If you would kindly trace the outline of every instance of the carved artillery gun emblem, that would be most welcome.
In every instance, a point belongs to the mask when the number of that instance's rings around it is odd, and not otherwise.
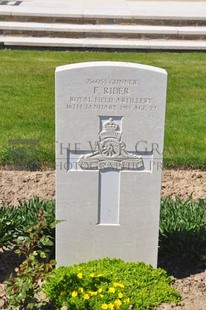
[[[79,166],[83,169],[96,169],[101,170],[105,169],[110,168],[117,170],[125,170],[123,169],[132,170],[137,170],[144,167],[143,159],[139,156],[135,154],[130,153],[126,151],[126,144],[121,140],[122,134],[118,129],[118,125],[112,118],[108,118],[110,119],[104,123],[103,128],[99,135],[98,151],[85,155],[81,155],[78,161]]]

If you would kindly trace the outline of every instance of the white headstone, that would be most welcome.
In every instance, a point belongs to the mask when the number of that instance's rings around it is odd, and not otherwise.
[[[56,68],[56,218],[63,221],[57,225],[56,246],[56,258],[58,265],[69,265],[105,257],[120,258],[126,261],[143,261],[151,264],[155,267],[157,263],[160,200],[165,110],[166,96],[167,74],[165,70],[159,68],[137,64],[120,62],[90,62],[63,66]]]

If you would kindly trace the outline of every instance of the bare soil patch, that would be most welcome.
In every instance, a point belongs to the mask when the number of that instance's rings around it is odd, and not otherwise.
[[[33,172],[29,171],[16,171],[0,170],[0,202],[7,202],[13,205],[17,204],[19,199],[20,200],[28,199],[34,196],[38,196],[42,199],[55,199],[55,171],[37,171]],[[162,180],[162,196],[165,197],[169,195],[178,196],[185,200],[192,194],[194,199],[202,198],[206,198],[206,171],[196,170],[164,170]]]
[[[34,172],[26,171],[14,171],[0,170],[0,202],[7,202],[12,205],[16,205],[18,201],[28,199],[37,196],[42,199],[55,200],[55,171],[38,171]],[[177,310],[206,310],[206,266],[203,264],[198,262],[192,266],[176,266],[170,262],[161,261],[161,257],[160,260],[159,265],[167,270],[169,274],[174,276],[174,287],[181,293],[182,297],[181,306],[169,305],[162,305],[157,308],[159,310],[168,310],[172,309]],[[206,171],[196,170],[163,170],[162,189],[162,196],[165,197],[169,195],[175,198],[177,196],[184,200],[188,199],[191,194],[194,200],[201,198],[206,199]],[[5,251],[0,253],[0,309],[6,309],[4,306],[5,286],[3,282],[19,263],[14,253]]]

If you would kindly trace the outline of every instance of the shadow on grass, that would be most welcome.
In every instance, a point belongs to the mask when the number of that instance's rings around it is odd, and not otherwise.
[[[164,255],[161,253],[159,253],[158,258],[158,267],[162,268],[167,271],[168,275],[170,275],[178,279],[182,279],[198,273],[203,272],[206,268],[206,262],[203,260],[196,260],[188,262],[182,262],[176,259],[171,259],[171,257]]]
[[[159,243],[160,245],[158,259],[158,266],[166,270],[168,274],[180,279],[201,272],[205,270],[206,266],[206,226],[200,227],[189,230],[183,229],[179,231],[174,231],[170,233],[165,233],[164,235],[160,235],[160,239]]]
[[[173,276],[179,279],[191,276],[191,275],[199,273],[206,269],[206,260],[202,260],[197,258],[192,260],[188,259],[189,260],[182,260],[178,258],[172,257],[166,254],[159,250],[158,261],[158,267],[165,269],[169,275]],[[14,251],[14,249],[10,250],[5,250],[0,252],[0,283],[2,283],[9,278],[10,275],[15,273],[15,268],[19,266],[23,262],[24,257],[19,257]],[[51,252],[50,260],[54,258],[54,252]]]

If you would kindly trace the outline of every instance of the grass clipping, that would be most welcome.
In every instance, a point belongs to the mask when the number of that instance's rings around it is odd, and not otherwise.
[[[44,286],[44,289],[49,300],[55,306],[55,310],[65,306],[65,309],[82,310],[89,309],[93,310],[108,309],[149,309],[163,303],[178,303],[180,300],[180,294],[170,286],[172,278],[167,276],[166,272],[160,268],[155,269],[151,266],[141,262],[137,263],[126,263],[119,259],[113,259],[106,258],[98,260],[92,261],[78,265],[56,268]]]

